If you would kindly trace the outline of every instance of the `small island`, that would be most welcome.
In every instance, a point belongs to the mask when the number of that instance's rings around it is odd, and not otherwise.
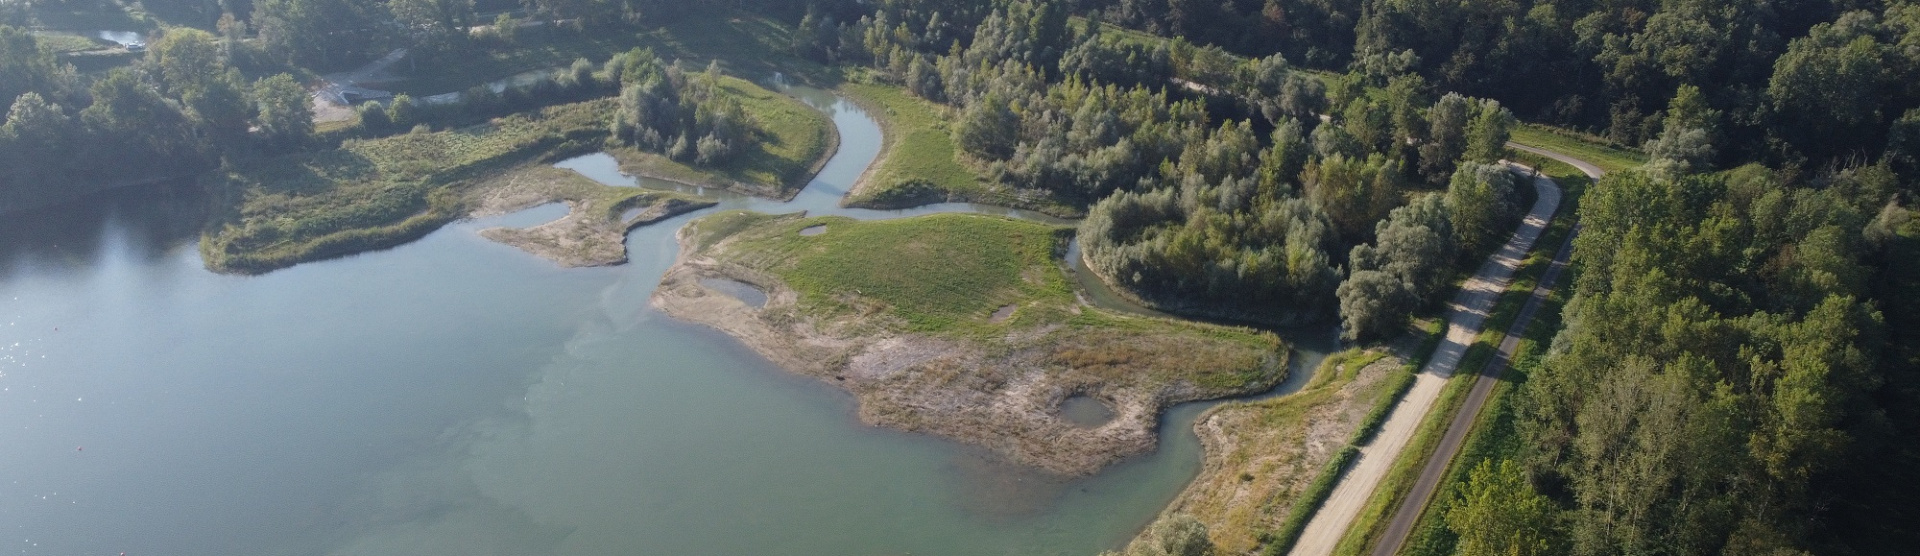
[[[697,220],[679,232],[682,253],[654,294],[653,302],[668,314],[723,330],[790,371],[828,381],[856,395],[862,420],[875,425],[930,433],[985,447],[1011,460],[1065,475],[1084,475],[1155,447],[1157,417],[1169,404],[1246,394],[1269,389],[1285,376],[1286,348],[1274,334],[1247,329],[1123,314],[1087,305],[1074,293],[1061,258],[1072,229],[993,216],[950,214],[862,222],[847,218],[726,212]],[[1114,416],[1103,423],[1074,422],[1061,414],[1064,403],[1084,396],[1100,401]],[[766,295],[762,308],[742,298],[729,282],[748,285]]]

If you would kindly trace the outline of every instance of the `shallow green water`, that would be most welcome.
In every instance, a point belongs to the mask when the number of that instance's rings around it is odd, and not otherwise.
[[[672,232],[698,213],[634,231],[628,241],[632,264],[616,268],[566,269],[476,236],[482,226],[534,224],[563,214],[559,205],[449,227],[397,249],[308,264],[256,277],[219,276],[204,271],[195,248],[200,200],[189,194],[160,192],[118,199],[109,206],[61,210],[0,220],[0,549],[28,554],[508,554],[1085,555],[1122,544],[1197,472],[1198,448],[1189,426],[1200,404],[1169,411],[1161,450],[1085,480],[1063,481],[1003,465],[963,445],[859,425],[849,397],[826,385],[785,374],[726,336],[667,318],[648,306],[647,297],[676,252]],[[808,93],[832,113],[843,134],[842,152],[793,204],[728,196],[723,207],[887,217],[950,210],[1012,211],[951,204],[887,213],[837,209],[837,200],[879,148],[878,127],[850,106]]]

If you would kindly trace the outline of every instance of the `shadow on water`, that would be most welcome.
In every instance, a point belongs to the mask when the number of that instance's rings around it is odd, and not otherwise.
[[[99,261],[108,249],[123,249],[137,261],[155,261],[173,252],[185,242],[197,237],[209,215],[209,201],[204,192],[188,180],[103,192],[80,201],[38,210],[0,215],[0,279],[11,278],[24,270],[80,270]]]

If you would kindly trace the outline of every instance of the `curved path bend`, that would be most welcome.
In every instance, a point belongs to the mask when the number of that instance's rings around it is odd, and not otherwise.
[[[1448,307],[1446,335],[1370,443],[1360,448],[1360,456],[1340,478],[1336,488],[1319,507],[1289,553],[1296,556],[1322,556],[1331,554],[1432,408],[1469,347],[1480,334],[1484,322],[1519,267],[1553,217],[1560,203],[1561,189],[1548,178],[1534,176],[1533,183],[1539,197],[1509,241],[1465,283]],[[1515,171],[1531,171],[1513,164]]]

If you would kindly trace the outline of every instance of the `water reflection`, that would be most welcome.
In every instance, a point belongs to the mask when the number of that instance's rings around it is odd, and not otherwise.
[[[80,202],[0,216],[0,281],[23,273],[60,270],[77,271],[102,261],[105,251],[120,250],[114,258],[123,256],[135,261],[155,261],[179,249],[182,241],[197,238],[209,213],[209,201],[199,188],[188,182],[171,182],[100,194]]]

